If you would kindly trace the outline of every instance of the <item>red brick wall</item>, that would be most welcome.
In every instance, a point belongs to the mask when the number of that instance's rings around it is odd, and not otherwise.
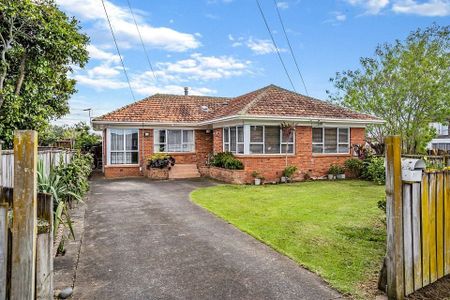
[[[182,153],[170,154],[176,159],[176,163],[181,164],[196,164],[203,167],[206,163],[208,154],[213,152],[212,136],[212,132],[206,134],[206,130],[195,130],[195,143],[196,153]],[[139,129],[139,163],[144,169],[146,166],[148,157],[149,157],[154,153],[153,144],[154,140],[153,135],[153,129]],[[107,166],[104,171],[105,177],[110,178],[132,176],[139,176],[143,175],[139,168],[135,166],[131,167],[127,166]],[[104,160],[106,164],[106,146],[104,148]],[[106,130],[104,131],[104,145],[106,145]]]
[[[296,136],[295,143],[295,155],[288,155],[288,165],[297,165],[299,172],[296,177],[301,180],[305,174],[308,173],[315,177],[326,175],[330,164],[335,163],[343,165],[344,161],[351,157],[351,154],[340,154],[336,155],[320,154],[312,154],[312,127],[302,126],[298,126],[295,132]],[[279,180],[286,165],[286,155],[267,155],[249,156],[239,155],[238,158],[243,162],[246,173],[246,177],[245,181],[248,183],[252,182],[253,178],[251,175],[254,170],[262,174],[266,180],[270,182]],[[350,145],[356,144],[360,144],[364,142],[364,128],[351,128],[351,140]],[[214,149],[215,153],[222,152],[222,129],[214,129]]]
[[[139,166],[105,166],[104,170],[104,174],[106,178],[114,178],[129,177],[133,177],[142,176],[142,174],[139,168]]]

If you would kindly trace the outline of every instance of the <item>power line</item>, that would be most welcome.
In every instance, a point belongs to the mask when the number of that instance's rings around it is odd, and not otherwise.
[[[257,5],[259,9],[261,15],[264,21],[266,27],[269,33],[273,44],[278,55],[278,57],[290,82],[292,87],[294,91],[296,91],[295,87],[291,78],[288,72],[280,53],[274,38],[267,21],[260,4],[259,0],[256,0]]]
[[[104,10],[110,29],[115,45],[117,52],[119,56],[124,73],[127,80],[130,91],[134,101],[136,101],[136,99],[132,89],[131,85],[125,66],[123,59],[118,46],[117,42],[109,16],[107,12],[104,0],[101,0]]]
[[[142,46],[147,59],[147,61],[149,65],[153,75],[155,82],[157,82],[157,78],[151,62],[146,48],[138,25],[136,21],[135,16],[133,11],[129,0],[127,0],[127,1],[129,8],[131,14],[137,30],[141,44]]]
[[[281,24],[287,43],[291,54],[298,72],[305,90],[305,91],[308,97],[309,95],[304,79],[302,75],[298,64],[295,56],[289,39],[287,33],[285,29],[284,23],[281,16],[280,11],[278,7],[278,3],[277,0],[273,0],[275,5],[279,20]]]

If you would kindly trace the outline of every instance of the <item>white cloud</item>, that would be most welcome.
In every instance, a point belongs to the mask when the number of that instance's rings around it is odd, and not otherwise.
[[[360,6],[364,8],[365,9],[365,13],[370,14],[378,14],[384,8],[389,4],[389,0],[347,0],[348,3],[354,6]]]
[[[246,44],[248,48],[254,52],[255,54],[260,55],[268,54],[272,53],[276,51],[276,49],[273,44],[270,40],[262,39],[254,39],[250,37],[247,42]],[[279,49],[280,51],[284,51],[284,49]]]
[[[346,20],[346,15],[344,14],[339,13],[341,14],[336,14],[336,16],[335,16],[337,21],[341,21],[341,22]]]
[[[181,52],[197,48],[201,45],[194,34],[183,33],[167,27],[154,27],[147,23],[141,12],[135,10],[136,19],[138,23],[144,42],[147,46],[177,52]],[[57,4],[64,10],[72,14],[76,15],[79,19],[92,21],[105,31],[109,31],[109,29],[103,8],[99,1],[95,0],[57,0]],[[119,39],[125,40],[129,43],[133,43],[137,44],[139,41],[139,36],[134,23],[128,9],[111,3],[106,0],[104,1],[114,29]]]
[[[90,58],[105,61],[109,61],[117,63],[120,62],[120,57],[117,55],[107,51],[101,49],[96,46],[92,45],[88,45],[87,48]]]
[[[413,14],[423,16],[450,16],[450,0],[432,0],[420,3],[414,0],[404,0],[398,2],[393,5],[392,10],[397,13],[408,14]]]
[[[289,8],[289,3],[284,1],[281,1],[277,2],[277,7],[281,9],[285,9]]]

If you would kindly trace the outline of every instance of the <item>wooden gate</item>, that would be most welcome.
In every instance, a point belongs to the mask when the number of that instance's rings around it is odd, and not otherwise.
[[[450,170],[429,171],[421,170],[402,170],[401,147],[400,136],[386,137],[386,185],[387,207],[387,229],[388,235],[387,244],[387,290],[389,299],[402,299],[406,296],[450,273]],[[416,172],[415,176],[411,176],[408,172]]]

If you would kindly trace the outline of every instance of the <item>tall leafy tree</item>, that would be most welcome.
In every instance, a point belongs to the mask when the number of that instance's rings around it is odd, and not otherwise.
[[[334,92],[329,94],[331,100],[358,111],[375,115],[385,120],[385,125],[373,127],[368,129],[369,138],[382,144],[385,135],[401,135],[405,153],[416,153],[424,151],[425,146],[434,137],[434,132],[429,126],[429,122],[444,122],[450,115],[450,27],[433,25],[423,30],[419,29],[411,33],[404,41],[397,40],[392,44],[380,44],[376,49],[374,57],[360,59],[361,68],[354,70],[350,70],[339,73],[331,80],[335,88]]]
[[[52,119],[59,118],[69,112],[68,99],[76,92],[75,81],[69,77],[73,67],[82,67],[87,63],[88,53],[86,49],[89,39],[85,34],[81,33],[81,29],[77,20],[66,16],[56,5],[53,0],[0,0],[0,138],[10,145],[14,129],[34,129],[40,131],[44,129]]]

